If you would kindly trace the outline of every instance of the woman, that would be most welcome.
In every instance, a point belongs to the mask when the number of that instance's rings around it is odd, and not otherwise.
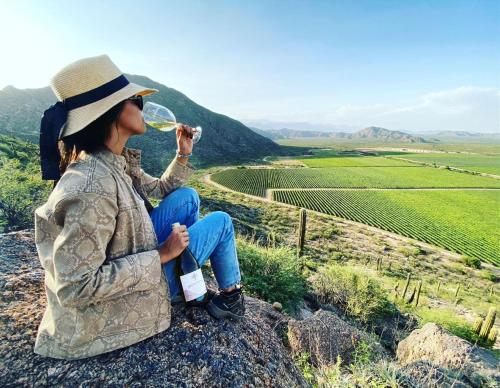
[[[71,359],[85,358],[130,345],[167,329],[171,321],[171,305],[183,301],[174,271],[175,258],[188,246],[202,267],[209,256],[219,287],[218,294],[207,293],[204,298],[191,301],[188,305],[205,305],[210,314],[217,318],[226,317],[242,319],[245,311],[239,267],[234,240],[234,228],[227,213],[216,211],[199,220],[199,197],[194,189],[181,187],[195,170],[188,160],[192,150],[192,128],[181,124],[177,129],[177,155],[160,178],[149,176],[141,167],[141,150],[124,147],[130,136],[143,134],[146,130],[142,114],[142,97],[158,91],[130,83],[107,56],[103,55],[79,60],[67,66],[53,77],[51,87],[60,101],[43,113],[40,131],[42,178],[56,181],[47,202],[35,210],[35,239],[40,261],[45,271],[46,309],[39,328],[34,351],[39,354],[56,358]],[[157,208],[152,207],[147,196],[163,199]],[[171,224],[178,221],[182,226],[172,231]]]

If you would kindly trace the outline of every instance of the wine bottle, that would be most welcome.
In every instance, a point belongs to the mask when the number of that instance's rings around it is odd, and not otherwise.
[[[206,285],[202,273],[201,268],[198,263],[198,262],[188,247],[186,247],[176,259],[176,269],[177,275],[180,281],[183,296],[185,302],[202,297],[207,293]],[[172,224],[172,229],[179,227],[179,223]]]

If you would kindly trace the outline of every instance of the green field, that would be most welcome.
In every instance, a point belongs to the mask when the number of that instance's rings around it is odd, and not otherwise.
[[[489,174],[500,175],[500,156],[473,154],[466,154],[462,153],[458,154],[446,153],[409,153],[405,155],[398,155],[397,157],[428,163],[434,163],[437,165],[451,166],[473,171],[483,172]]]
[[[495,264],[500,265],[500,191],[496,190],[295,190],[275,190],[272,197],[278,201],[346,218],[436,245],[460,253],[470,255]]]
[[[465,138],[461,139],[457,137],[440,137],[436,142],[418,143],[388,142],[380,141],[373,139],[349,139],[335,138],[313,137],[302,138],[280,139],[274,140],[279,144],[287,146],[314,147],[330,147],[338,150],[345,149],[352,149],[358,147],[384,147],[412,149],[422,149],[432,151],[470,152],[474,153],[487,154],[485,153],[500,155],[500,137],[496,136],[485,136],[478,138]]]
[[[474,166],[475,171],[500,169],[500,163],[496,157],[488,155],[421,153],[410,153],[398,151],[381,152],[381,156],[365,156],[354,151],[343,151],[327,149],[315,149],[311,157],[301,157],[299,161],[309,167],[295,168],[241,168],[224,170],[212,175],[212,180],[233,190],[262,197],[269,193],[274,200],[353,220],[436,245],[452,251],[476,257],[496,265],[500,265],[500,180],[446,169],[423,166],[393,158],[399,157],[438,165],[462,167]]]
[[[435,188],[459,187],[466,188],[500,188],[500,180],[445,170],[427,167],[369,167],[365,168],[353,167],[341,167],[337,168],[299,168],[277,169],[228,169],[212,175],[214,181],[233,190],[264,197],[266,189],[295,188]]]
[[[407,162],[401,160],[378,157],[367,157],[363,156],[353,157],[346,157],[339,156],[335,157],[318,157],[304,158],[298,159],[303,163],[309,167],[314,168],[343,167],[387,167],[391,166],[400,167],[398,166],[407,167],[414,167],[418,165]]]

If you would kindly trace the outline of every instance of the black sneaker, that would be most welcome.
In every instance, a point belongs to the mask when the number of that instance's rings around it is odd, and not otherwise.
[[[171,305],[177,305],[183,303],[188,307],[192,307],[205,306],[216,294],[217,293],[209,289],[207,289],[207,293],[205,294],[204,299],[200,301],[195,300],[187,301],[189,302],[184,302],[184,301],[183,295],[179,294],[173,297],[171,297]]]
[[[186,306],[189,307],[197,307],[204,306],[208,303],[209,303],[212,298],[216,295],[216,292],[213,291],[209,289],[207,289],[207,293],[205,294],[203,299],[201,301],[197,301],[196,299],[186,302]]]
[[[242,285],[229,292],[221,291],[210,300],[206,307],[208,311],[214,318],[219,319],[225,317],[241,320],[244,318],[245,311],[244,300],[244,295],[242,292]]]

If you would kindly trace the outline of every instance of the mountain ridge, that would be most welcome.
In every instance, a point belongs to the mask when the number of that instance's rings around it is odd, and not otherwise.
[[[241,122],[223,114],[214,112],[198,104],[181,92],[143,76],[126,74],[129,81],[151,88],[155,88],[160,91],[146,99],[164,105],[174,112],[178,121],[193,126],[200,125],[203,129],[203,135],[199,143],[194,146],[191,160],[195,166],[206,167],[204,166],[253,162],[267,155],[280,155],[287,154],[288,150],[269,139],[252,131]],[[38,145],[40,119],[45,109],[57,101],[50,87],[26,89],[18,89],[9,85],[0,90],[0,133],[17,137]],[[175,132],[161,132],[149,127],[144,135],[131,137],[126,145],[133,148],[138,148],[146,152],[142,152],[145,169],[152,174],[161,174],[175,155],[176,141]]]
[[[264,136],[268,136],[271,140],[318,137],[344,139],[358,139],[379,140],[384,142],[393,141],[413,143],[424,143],[429,141],[420,136],[416,136],[405,132],[387,129],[380,127],[371,126],[359,130],[353,133],[343,132],[332,132],[318,131],[300,130],[285,128],[274,130],[264,130],[253,127],[249,128]]]

